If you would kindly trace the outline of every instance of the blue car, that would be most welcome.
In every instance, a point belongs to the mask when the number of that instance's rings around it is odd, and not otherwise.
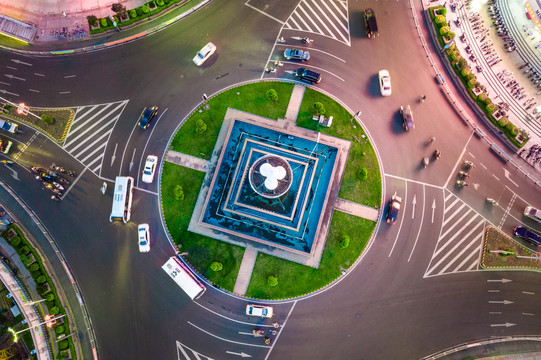
[[[295,49],[286,49],[284,52],[284,57],[289,60],[291,59],[295,60],[306,61],[310,59],[310,55],[308,51],[306,51]]]
[[[513,231],[514,235],[518,237],[522,238],[527,241],[534,245],[539,246],[541,245],[541,235],[538,234],[524,227],[520,226],[516,226]]]
[[[140,128],[145,129],[149,126],[152,120],[157,113],[158,111],[158,107],[156,106],[152,106],[154,107],[148,107],[144,108],[139,118],[138,125]]]

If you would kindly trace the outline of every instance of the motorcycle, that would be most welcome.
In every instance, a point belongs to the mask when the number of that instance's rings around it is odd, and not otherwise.
[[[497,203],[496,200],[495,200],[491,198],[486,198],[486,203],[487,201],[490,205],[494,206],[498,204]]]
[[[441,152],[437,150],[436,149],[433,153],[433,157],[436,159],[439,159],[441,156]]]
[[[60,201],[61,199],[56,195],[52,195],[51,198],[51,200]]]
[[[459,171],[458,176],[463,179],[466,178],[470,177],[469,173],[463,171]]]
[[[253,336],[256,337],[263,337],[265,335],[265,331],[263,330],[258,330],[254,329],[253,332]]]
[[[64,195],[63,194],[63,192],[58,189],[54,188],[56,189],[52,189],[52,192],[57,195],[60,196]]]
[[[64,187],[58,183],[56,182],[54,182],[52,183],[55,188],[61,191],[64,191]]]
[[[472,162],[468,160],[464,161],[464,167],[467,171],[468,170],[474,167],[474,166],[473,162]]]
[[[301,41],[306,44],[308,44],[312,43],[313,40],[307,37],[303,37],[302,39],[301,37]]]
[[[70,170],[66,170],[66,173],[70,176],[75,177],[76,175],[76,173],[74,171]]]
[[[460,188],[465,187],[463,186],[468,186],[468,184],[463,180],[457,180],[456,182],[456,186]]]
[[[429,163],[429,159],[428,157],[424,157],[422,163],[425,169],[427,167]]]
[[[70,181],[64,178],[60,177],[58,180],[62,183],[68,185],[70,184]]]

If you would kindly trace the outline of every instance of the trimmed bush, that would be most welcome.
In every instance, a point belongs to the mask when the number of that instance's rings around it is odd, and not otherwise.
[[[476,79],[470,79],[467,83],[468,88],[472,89],[473,88],[477,86],[478,85],[478,81],[477,83]]]
[[[91,15],[87,16],[88,23],[92,26],[96,26],[97,24],[98,18],[94,15]]]
[[[39,295],[43,297],[43,296],[48,290],[48,289],[45,285],[41,284],[39,285],[37,285],[36,288]]]
[[[182,186],[178,185],[177,185],[174,190],[174,193],[176,200],[184,200],[185,195],[184,194]]]
[[[56,306],[53,306],[50,310],[50,314],[54,315],[58,315],[60,311],[60,308]]]
[[[54,122],[54,118],[51,116],[46,114],[42,114],[44,115],[41,115],[41,119],[44,123],[48,125],[52,125]]]
[[[339,243],[339,247],[342,249],[344,249],[348,247],[350,242],[350,237],[347,235],[343,235]]]
[[[30,271],[34,271],[39,270],[39,264],[35,262],[36,263],[31,264],[29,268]]]
[[[441,27],[439,31],[440,35],[444,36],[444,34],[448,33],[450,31],[449,26],[448,27],[446,23],[446,26]]]
[[[138,17],[142,16],[143,14],[143,9],[142,11],[141,7],[139,7],[135,9],[136,12]]]
[[[483,101],[484,102],[488,97],[489,96],[485,93],[481,93],[477,98],[479,101]]]
[[[367,170],[366,168],[362,168],[360,172],[360,179],[362,180],[366,180],[367,178]]]
[[[40,284],[42,284],[46,282],[47,281],[47,277],[44,275],[39,275],[41,276],[37,277],[36,282]]]
[[[494,104],[490,103],[491,104],[486,105],[486,110],[491,113],[496,110],[496,106]]]
[[[21,252],[24,255],[28,255],[26,254],[30,253],[30,248],[27,246],[22,246],[20,250],[20,254]]]
[[[146,5],[141,6],[142,11],[144,14],[148,14],[150,11],[149,7],[145,4]]]
[[[444,24],[446,23],[446,20],[444,16],[440,15],[438,15],[435,19],[435,23],[439,25],[440,27],[445,25]]]
[[[101,26],[103,27],[107,27],[108,25],[107,18],[102,18],[100,21]]]
[[[57,343],[58,345],[59,350],[63,350],[67,349],[69,345],[67,340],[65,339],[62,340]]]
[[[54,301],[56,297],[55,294],[51,293],[49,294],[47,294],[46,299],[46,300],[52,302],[50,301]]]
[[[465,77],[471,74],[471,69],[468,67],[466,67],[461,70],[461,75]]]
[[[163,7],[164,5],[164,1],[162,0],[157,0],[156,2],[158,6]]]
[[[267,281],[267,285],[271,287],[274,287],[278,285],[278,278],[272,275],[268,277]]]
[[[207,130],[207,126],[205,122],[201,119],[197,119],[196,122],[196,127],[195,131],[196,133],[201,135],[202,134]]]
[[[129,14],[130,19],[134,19],[137,18],[138,15],[137,14],[136,10],[131,10],[130,9]]]
[[[458,60],[458,67],[459,69],[463,69],[463,68],[468,65],[467,60],[462,57],[459,59]]]
[[[441,15],[445,17],[447,13],[447,9],[442,7],[443,8],[438,9],[437,12],[440,16]]]
[[[16,248],[17,247],[18,247],[21,242],[21,238],[18,236],[13,237],[10,241],[12,246]]]
[[[54,330],[56,335],[60,335],[60,334],[64,333],[65,329],[64,325],[59,325],[57,326],[56,326]]]
[[[443,36],[449,41],[455,38],[455,36],[456,36],[454,32],[450,32],[450,31],[446,33]]]
[[[278,95],[275,89],[268,89],[270,90],[266,91],[265,96],[267,99],[272,101],[275,102],[278,100]]]
[[[211,270],[217,272],[217,271],[221,271],[223,269],[223,265],[219,262],[215,262],[217,261],[211,263],[210,268]]]
[[[513,123],[509,122],[508,123],[505,127],[509,132],[513,133],[514,130],[515,132],[515,127]]]
[[[503,117],[498,120],[498,124],[502,127],[505,127],[509,122],[508,117],[505,116]]]
[[[513,127],[512,131],[511,129],[511,133],[513,136],[517,136],[520,131],[520,129],[516,127]]]
[[[312,113],[315,115],[321,115],[325,114],[325,110],[324,105],[320,102],[316,102],[312,107]]]

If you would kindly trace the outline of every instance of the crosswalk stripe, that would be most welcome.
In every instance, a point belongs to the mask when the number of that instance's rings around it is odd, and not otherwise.
[[[447,202],[449,198],[453,197],[455,195],[451,192],[448,192],[447,196],[445,196],[444,201],[445,204]],[[459,198],[455,197],[456,200],[459,200],[457,199]]]
[[[107,145],[105,141],[101,146],[95,146],[98,142],[102,141],[104,137],[108,136],[111,132],[111,131],[108,132],[104,133],[100,136],[90,145],[85,148],[76,155],[73,155],[77,158],[81,158],[84,153],[88,151],[88,149],[95,149],[89,153],[91,154],[86,154],[88,155],[80,160],[84,162],[93,154],[97,151]]]
[[[344,30],[349,32],[349,30],[344,24],[344,22],[348,23],[348,12],[347,8],[345,8],[343,14],[341,10],[337,8],[336,4],[332,1],[331,4],[337,11],[337,13],[341,15],[341,19],[338,18],[335,12],[330,9],[328,4],[325,1],[321,4],[326,7],[328,11],[329,14],[335,18],[343,29]]]
[[[451,271],[455,272],[460,268],[464,266],[464,265],[471,257],[472,256],[476,254],[477,258],[475,261],[476,265],[477,264],[479,256],[479,250],[481,249],[482,245],[482,237],[485,231],[484,227],[484,223],[483,225],[480,232],[473,238],[477,238],[479,241],[480,239],[479,244],[475,250],[475,252],[472,252],[472,255],[466,258],[458,265]],[[467,268],[470,269],[471,265]]]
[[[83,145],[87,144],[87,143],[89,139],[87,138],[78,143],[77,145],[68,150],[71,153],[75,152],[77,149]],[[85,131],[76,138],[78,138],[84,135],[90,130],[91,130],[100,123],[97,122],[95,123]],[[120,115],[119,115],[104,124],[106,126],[102,126],[102,128],[106,128],[107,125],[109,125],[113,122],[116,122]],[[111,126],[107,133],[109,133],[112,131],[113,127]],[[88,146],[84,148],[86,149]],[[102,118],[105,119],[107,118]]]
[[[317,3],[314,3],[314,4],[323,14],[323,15],[329,23],[342,38],[344,42],[347,42],[347,40],[340,31],[335,25],[333,21],[328,17],[325,11],[321,9]],[[326,24],[326,22],[322,22],[321,24],[323,25],[332,36],[332,37],[336,39],[336,36],[334,36],[333,32]],[[335,14],[331,12],[331,16]]]
[[[448,263],[439,273],[440,274],[446,271],[453,264],[455,260],[461,257],[466,251],[470,251],[470,247],[473,243],[474,246],[475,244],[474,240],[468,244],[464,245],[461,251],[452,259]],[[467,240],[465,239],[475,231],[479,225],[482,225],[483,221],[482,221],[475,226],[468,234],[451,249],[450,248],[449,253],[451,253],[455,250]],[[466,260],[471,257],[471,255],[466,258]]]
[[[442,227],[444,226],[458,214],[466,205],[463,202],[455,211],[454,213],[453,213],[447,218],[443,221],[442,226]]]
[[[471,265],[466,269],[469,271],[471,271],[475,269],[477,270],[479,267],[479,258],[473,260]],[[476,250],[477,254],[479,255],[482,249],[482,243],[481,246],[480,244]]]
[[[303,12],[306,16],[308,21],[312,23],[315,27],[319,33],[322,33],[322,31],[317,24],[313,19],[313,17],[309,15],[303,7],[300,7],[299,10]],[[314,16],[318,18],[320,20],[318,16],[314,14]]]
[[[90,168],[92,164],[98,162],[98,166],[96,168],[92,169],[92,173],[93,172],[97,174],[99,169],[101,169],[102,165],[102,157],[96,157],[94,160],[87,164],[87,168],[88,166]]]
[[[473,216],[466,224],[462,226],[462,228],[455,230],[455,234],[451,237],[447,243],[449,243],[453,240],[458,236],[459,236],[462,230],[463,230],[476,219]],[[454,227],[460,223],[460,222],[467,214],[464,214],[458,221],[454,223],[451,227],[445,234],[440,237],[440,239],[446,236],[448,232],[454,228]],[[468,210],[468,214],[469,213],[471,210]]]
[[[71,124],[71,126],[72,126],[83,119],[84,119],[85,116],[95,110],[98,106],[96,104],[95,106],[89,107],[87,111],[81,114],[79,112],[85,109],[83,108],[78,108],[75,114],[75,116]]]
[[[69,142],[65,143],[64,147],[68,149],[70,145],[75,142],[80,138],[99,125],[107,125],[111,123],[116,121],[120,116],[119,114],[109,121],[107,117],[108,116],[118,110],[119,106],[116,107],[96,121],[92,122],[92,125],[88,126],[85,126],[83,131],[79,133],[76,137],[71,139]],[[79,146],[85,142],[82,142],[74,148],[67,150],[69,151],[73,151],[79,147]],[[99,113],[89,119],[89,121],[93,120],[96,116],[104,110],[103,108]],[[73,133],[73,134],[78,132],[77,128]],[[104,121],[107,121],[103,124],[99,124]],[[71,134],[68,134],[68,138]]]

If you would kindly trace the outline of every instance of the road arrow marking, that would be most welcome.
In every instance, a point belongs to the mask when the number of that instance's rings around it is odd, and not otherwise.
[[[16,59],[9,59],[12,61],[18,64],[19,64],[30,66],[34,66],[30,63],[24,62],[20,60]]]
[[[0,89],[0,92],[4,94],[7,94],[15,96],[19,96],[18,94],[12,93],[2,89]]]
[[[508,279],[502,278],[504,279],[494,280],[487,280],[487,282],[498,282],[505,283],[513,281]]]
[[[415,212],[416,198],[416,194],[414,194],[414,197],[412,201],[413,207],[412,215],[412,219],[414,219]]]
[[[489,326],[494,327],[509,327],[514,326],[517,324],[509,323],[506,323],[502,324],[492,324]]]
[[[19,177],[18,179],[18,174],[16,170],[12,169],[11,167],[6,164],[3,165],[8,168],[12,173],[11,175],[15,180],[20,181]]]
[[[434,198],[432,205],[432,214],[431,223],[434,223],[434,214],[436,206],[435,201],[435,200]]]
[[[489,301],[489,303],[494,304],[502,304],[506,305],[509,304],[513,304],[514,302],[506,300],[502,300],[504,301]]]
[[[129,170],[130,172],[134,164],[134,157],[136,152],[136,148],[135,147],[132,155],[131,163],[130,161],[129,166]]]
[[[510,172],[508,170],[504,169],[503,168],[505,176],[511,183],[512,183],[517,187],[519,187],[519,185],[510,179]]]
[[[116,158],[116,154],[118,143],[116,143],[115,146],[111,161],[111,166],[113,165],[114,161]]]
[[[26,79],[22,78],[9,74],[5,74],[6,77],[13,79],[21,80],[22,81],[26,81]]]
[[[252,357],[252,356],[243,352],[239,353],[230,351],[226,351],[227,354],[235,355],[243,357],[243,358],[248,357]]]

